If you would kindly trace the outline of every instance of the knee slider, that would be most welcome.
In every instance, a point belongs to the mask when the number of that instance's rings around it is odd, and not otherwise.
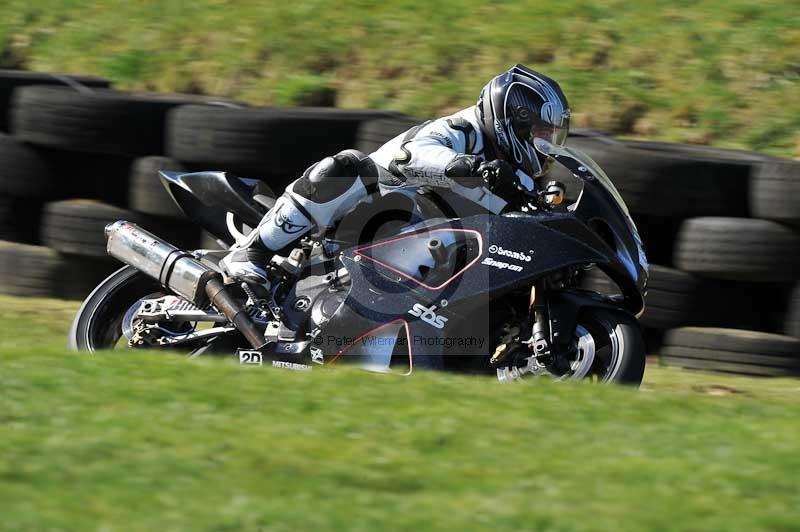
[[[346,174],[360,178],[366,189],[371,193],[377,190],[377,184],[381,173],[377,165],[369,156],[358,150],[352,149],[348,149],[340,152],[333,157],[343,163],[350,173]]]
[[[341,195],[351,187],[359,175],[359,168],[361,161],[358,157],[359,152],[355,150],[346,150],[333,156],[326,157],[310,167],[294,185],[292,189],[296,193],[316,203],[325,203]]]
[[[367,189],[373,182],[377,183],[377,171],[374,161],[358,150],[344,150],[331,157],[326,157],[306,170],[302,177],[296,181],[292,188],[292,191],[316,203],[325,203],[339,196],[351,188],[357,179],[361,179]]]

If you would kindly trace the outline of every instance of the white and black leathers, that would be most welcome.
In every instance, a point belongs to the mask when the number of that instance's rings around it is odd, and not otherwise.
[[[368,157],[354,150],[348,150],[322,160],[308,169],[301,178],[290,184],[245,245],[251,252],[247,254],[245,248],[228,256],[223,263],[232,277],[262,276],[263,270],[255,265],[255,250],[283,253],[287,252],[305,235],[322,233],[333,226],[348,212],[375,193],[383,193],[401,187],[420,189],[433,188],[446,188],[477,203],[492,212],[499,213],[507,203],[483,186],[466,186],[456,179],[445,175],[448,165],[461,155],[473,155],[486,159],[486,148],[473,106],[457,113],[418,125],[390,140]]]
[[[446,176],[446,168],[460,155],[475,155],[487,161],[494,158],[485,144],[475,112],[475,105],[454,114],[421,124],[394,138],[369,155],[374,162],[404,180],[408,186],[446,188],[477,203],[496,213],[502,210],[507,203],[481,186],[467,186],[458,179]]]

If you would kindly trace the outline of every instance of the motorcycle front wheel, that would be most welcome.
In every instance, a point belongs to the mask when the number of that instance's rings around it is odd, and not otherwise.
[[[587,308],[580,314],[575,333],[576,350],[577,356],[570,364],[570,371],[561,378],[568,379],[587,379],[596,381],[637,386],[641,384],[645,367],[646,349],[639,325],[635,318],[628,313],[597,308]]]
[[[548,377],[557,380],[587,380],[602,383],[612,383],[636,386],[640,385],[644,374],[646,349],[638,323],[634,317],[627,313],[603,308],[587,307],[580,313],[573,336],[571,349],[559,358],[548,363],[542,363],[537,360],[526,349],[523,354],[510,359],[511,365],[498,367],[496,371],[498,379],[502,382],[508,382],[535,377]]]

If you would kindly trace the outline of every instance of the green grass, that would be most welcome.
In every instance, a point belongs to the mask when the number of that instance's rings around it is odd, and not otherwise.
[[[313,0],[290,2],[147,0],[6,0],[0,4],[0,65],[100,74],[132,89],[197,92],[230,97],[258,104],[310,102],[309,91],[336,89],[340,106],[393,108],[426,118],[473,104],[482,85],[494,74],[519,61],[559,79],[572,103],[576,126],[605,128],[619,134],[761,150],[800,157],[800,11],[795,0],[606,1],[562,0],[480,2],[476,0],[454,1],[395,0],[388,2]]]
[[[77,354],[64,351],[64,336],[76,304],[1,297],[0,309],[0,530],[466,530],[796,530],[800,517],[798,429],[800,384],[792,380],[757,380],[649,368],[643,391],[585,385],[537,382],[519,386],[501,386],[491,380],[430,373],[407,378],[374,375],[352,370],[316,371],[310,374],[241,367],[229,362],[143,354]]]

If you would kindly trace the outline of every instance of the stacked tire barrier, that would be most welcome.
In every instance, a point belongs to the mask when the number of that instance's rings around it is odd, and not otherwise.
[[[357,132],[363,122],[375,119],[401,119],[398,114],[378,111],[359,111],[323,108],[297,108],[289,109],[200,106],[183,106],[171,114],[168,126],[168,152],[170,156],[191,166],[219,167],[242,175],[263,178],[275,190],[281,190],[310,165],[327,156],[355,145]]]
[[[221,244],[187,220],[156,177],[159,170],[187,171],[213,169],[265,180],[275,190],[280,190],[315,160],[355,145],[358,128],[366,120],[399,117],[396,113],[377,111],[353,111],[324,108],[278,109],[249,108],[236,103],[188,95],[139,94],[111,89],[110,81],[91,77],[0,70],[0,292],[13,295],[82,299],[106,276],[119,266],[105,254],[104,226],[113,220],[128,219],[184,248],[217,247]]]
[[[158,181],[158,170],[223,170],[263,180],[278,193],[311,163],[350,146],[369,153],[419,121],[393,112],[308,108],[255,108],[196,96],[135,94],[111,89],[107,79],[0,71],[0,292],[18,295],[81,298],[116,265],[106,257],[103,227],[110,221],[126,218],[184,247],[215,247],[220,244],[188,222]],[[666,365],[758,375],[784,375],[800,373],[800,226],[800,163],[746,152],[651,142],[622,141],[595,131],[575,131],[568,142],[596,159],[620,189],[638,226],[652,264],[647,307],[641,319],[653,353],[660,353]],[[585,286],[609,294],[618,290],[610,280],[594,269],[586,274]],[[567,175],[557,174],[569,187],[568,197],[576,198],[581,186]]]
[[[620,190],[638,226],[651,262],[647,307],[640,321],[648,332],[651,350],[659,353],[664,364],[686,368],[759,375],[800,375],[800,302],[800,162],[776,159],[755,153],[658,143],[621,141],[588,131],[573,138],[569,143],[588,153],[604,168]],[[618,288],[600,272],[592,270],[585,279],[586,287],[613,294]]]

